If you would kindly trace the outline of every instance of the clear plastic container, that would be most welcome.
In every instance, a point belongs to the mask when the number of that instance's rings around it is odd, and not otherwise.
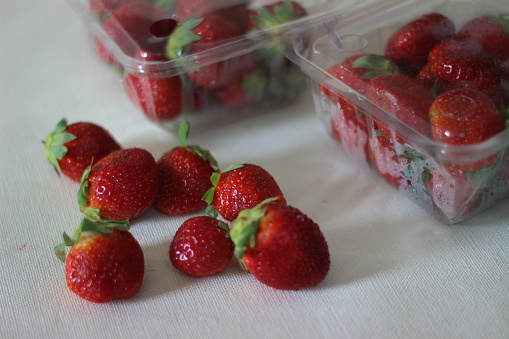
[[[439,0],[396,0],[374,2],[358,5],[337,13],[335,17],[290,30],[281,41],[285,55],[299,66],[312,79],[312,89],[317,113],[330,136],[359,164],[370,167],[390,184],[446,223],[456,223],[488,208],[507,196],[509,192],[509,132],[506,128],[509,96],[509,24],[509,2],[502,0],[467,1]],[[487,37],[494,31],[483,22],[487,16],[497,18],[498,31],[506,25],[502,35]]]
[[[294,101],[308,88],[308,79],[295,65],[285,58],[280,49],[279,39],[285,31],[326,13],[340,5],[339,0],[298,0],[292,1],[254,0],[68,0],[83,18],[90,29],[94,47],[101,59],[117,71],[121,76],[128,96],[140,109],[148,119],[171,129],[178,126],[182,120],[189,121],[196,128],[203,126],[208,127],[248,115],[257,114]]]

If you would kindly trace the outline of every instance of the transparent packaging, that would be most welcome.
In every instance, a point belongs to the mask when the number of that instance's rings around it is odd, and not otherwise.
[[[281,42],[285,55],[299,66],[310,78],[317,113],[330,136],[361,166],[368,166],[391,185],[444,222],[456,223],[482,211],[508,196],[509,190],[509,132],[507,128],[509,90],[509,4],[506,0],[462,1],[432,0],[428,1],[395,0],[364,3],[339,12],[334,16],[287,32]]]
[[[293,1],[253,0],[68,0],[84,20],[91,32],[92,44],[99,57],[120,75],[127,95],[148,119],[170,129],[174,129],[184,120],[189,121],[195,128],[212,126],[292,103],[309,87],[308,78],[282,54],[278,40],[284,32],[339,7],[339,1],[325,0],[297,0]]]

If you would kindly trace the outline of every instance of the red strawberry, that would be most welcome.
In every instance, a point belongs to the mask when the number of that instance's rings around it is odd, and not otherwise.
[[[278,203],[286,204],[286,200],[277,183],[270,173],[258,165],[250,164],[234,165],[221,173],[215,173],[210,177],[214,187],[204,196],[204,200],[215,208],[224,219],[231,221],[235,219],[241,211],[248,208],[252,208],[266,199],[276,197]]]
[[[127,74],[124,82],[127,93],[133,102],[141,107],[146,117],[152,121],[165,121],[173,119],[177,117],[182,113],[183,103],[183,92],[180,78],[177,76],[162,76],[156,73],[152,75],[150,71],[146,74],[140,75],[132,73]],[[166,56],[150,51],[140,50],[137,54],[136,58],[143,61],[167,61]]]
[[[500,15],[495,17],[485,16],[477,17],[471,20],[464,25],[457,34],[460,39],[466,40],[480,45],[483,50],[494,56],[503,60],[509,59],[509,19],[505,15]]]
[[[392,75],[400,73],[398,67],[388,59],[384,57],[372,54],[362,54],[352,56],[344,60],[342,63],[334,65],[326,70],[329,74],[336,78],[363,96],[366,92],[367,86],[370,80],[382,75]],[[332,92],[326,85],[322,84],[322,91],[333,101],[339,94]]]
[[[408,188],[410,184],[407,178],[403,176],[403,170],[410,164],[411,159],[399,153],[396,148],[398,138],[390,136],[385,136],[380,130],[372,131],[372,134],[369,139],[369,158],[373,164],[374,168],[384,180],[397,189],[404,189]]]
[[[453,37],[455,32],[454,24],[450,19],[443,15],[438,13],[430,13],[410,22],[397,30],[388,40],[386,47],[385,55],[399,65],[403,71],[411,75],[417,74],[426,63],[430,50],[441,41]]]
[[[233,223],[230,235],[235,245],[235,254],[242,266],[246,269],[260,282],[276,289],[289,290],[297,290],[314,286],[323,281],[330,268],[330,257],[327,243],[318,225],[306,215],[296,208],[285,204],[263,202],[253,208],[242,211]]]
[[[467,89],[456,89],[444,93],[437,97],[431,106],[429,111],[432,129],[432,136],[436,141],[448,144],[457,145],[466,145],[479,143],[489,138],[505,129],[505,123],[504,119],[490,98],[478,91]]]
[[[155,39],[150,30],[151,26],[158,21],[151,6],[147,1],[139,0],[133,0],[125,3],[116,9],[104,24],[103,29],[126,55],[134,57],[140,49],[162,51],[164,51],[165,39]],[[96,45],[100,56],[108,63],[114,63],[114,58],[109,50],[104,46],[102,41],[97,40]]]
[[[222,271],[228,266],[233,256],[234,247],[231,239],[227,236],[229,229],[226,224],[210,216],[197,216],[189,219],[184,222],[177,231],[170,245],[169,256],[173,266],[183,273],[197,277],[209,276]]]
[[[248,1],[242,0],[196,0],[192,1],[186,0],[177,0],[175,4],[174,13],[175,17],[180,21],[181,21],[191,16],[203,16],[214,13],[225,11],[225,12],[236,9],[238,5],[239,6],[246,7]]]
[[[131,298],[137,294],[142,284],[144,276],[144,256],[140,244],[126,228],[120,225],[104,224],[84,219],[82,223],[72,238],[64,233],[64,243],[56,247],[55,251],[58,257],[65,262],[65,275],[68,288],[80,297],[93,302],[100,303],[108,302],[114,299],[123,298]],[[65,246],[72,246],[71,250],[65,256]]]
[[[503,100],[503,91],[501,87],[501,80],[507,77],[507,70],[505,70],[500,61],[495,59],[481,50],[479,46],[468,41],[450,40],[445,40],[434,47],[429,54],[428,66],[432,75],[439,83],[439,93],[448,90],[458,88],[467,88],[481,91],[492,98],[497,105]]]
[[[372,80],[369,84],[366,95],[367,99],[385,111],[395,116],[402,122],[414,130],[424,135],[430,135],[429,118],[428,114],[429,108],[433,102],[434,98],[430,91],[422,85],[421,81],[403,74],[397,74],[395,75],[382,75]],[[390,135],[384,129],[384,124],[377,122],[380,128],[386,136]]]
[[[241,76],[236,80],[217,89],[215,95],[223,106],[229,108],[238,108],[247,106],[259,101],[262,97],[266,84],[266,76],[260,72],[254,71],[254,72]]]
[[[160,178],[156,162],[151,154],[145,150],[137,148],[130,148],[113,152],[87,169],[84,174],[78,196],[80,208],[87,217],[92,220],[128,220],[136,218],[145,212],[155,201],[159,188]]]
[[[256,41],[258,38],[255,31],[264,31],[273,29],[273,28],[306,16],[308,12],[299,3],[294,1],[285,0],[276,2],[256,9],[251,9],[249,13],[249,19],[246,26],[246,30],[250,32],[250,36]],[[263,41],[263,46],[254,50],[254,56],[261,64],[266,65],[273,71],[277,71],[283,64],[292,64],[284,55],[281,50],[279,42],[281,35],[272,33],[271,42]],[[262,35],[262,39],[266,39],[266,35]]]
[[[434,203],[445,217],[451,220],[463,215],[471,213],[477,205],[478,200],[475,196],[475,189],[468,177],[466,171],[452,165],[443,165],[432,170],[431,177],[429,183],[429,191]]]
[[[208,204],[202,199],[205,194],[212,186],[210,179],[211,175],[217,171],[217,162],[208,151],[198,146],[187,145],[187,139],[189,132],[189,123],[185,122],[181,126],[179,131],[180,147],[176,147],[163,155],[157,163],[159,170],[161,181],[159,192],[156,200],[155,205],[159,210],[169,215],[183,215],[193,213],[205,208]]]
[[[113,12],[119,7],[132,0],[90,0],[89,5],[90,11],[101,21],[110,16],[112,12]]]
[[[55,130],[48,135],[45,141],[43,141],[45,148],[45,155],[58,173],[62,172],[74,181],[80,182],[83,173],[88,166],[114,151],[121,149],[121,147],[108,131],[102,127],[92,123],[86,122],[79,122],[67,125],[67,119],[63,119],[57,123]]]
[[[200,52],[203,52],[212,48],[217,47],[229,40],[240,37],[242,34],[241,30],[232,22],[219,15],[213,14],[209,14],[202,18],[194,16],[189,17],[181,22],[177,27],[168,40],[167,49],[167,54],[170,59],[176,59],[185,54],[190,55],[195,55],[194,66],[186,67],[187,74],[194,83],[205,88],[211,88],[218,87],[233,81],[240,74],[250,72],[254,67],[254,63],[250,54],[246,54],[241,56],[218,62],[215,60],[218,56],[199,56]]]

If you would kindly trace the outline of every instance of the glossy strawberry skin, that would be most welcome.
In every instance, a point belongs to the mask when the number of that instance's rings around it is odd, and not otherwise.
[[[141,247],[135,238],[127,231],[114,230],[110,235],[97,232],[83,232],[71,249],[65,260],[65,271],[67,285],[72,292],[87,300],[98,303],[108,302],[114,299],[132,297],[137,294],[142,284],[144,276],[144,257]]]
[[[276,289],[289,290],[298,290],[314,286],[323,281],[330,268],[330,257],[327,243],[318,225],[302,212],[294,207],[277,203],[264,205],[265,213],[259,220],[258,227],[255,236],[255,243],[252,247],[248,244],[245,252],[241,259],[249,272],[260,282]]]
[[[430,116],[432,127],[432,135],[435,140],[444,143],[454,145],[466,145],[479,143],[487,139],[504,130],[504,119],[490,98],[481,92],[469,89],[456,89],[441,94],[434,102],[430,108]]]
[[[253,70],[255,66],[254,60],[249,53],[223,61],[213,62],[216,56],[208,57],[204,57],[195,61],[197,69],[186,73],[192,81],[199,86],[206,88],[216,88],[232,82],[241,74],[247,73]],[[242,36],[242,32],[235,23],[217,14],[209,14],[204,17],[202,22],[195,27],[192,31],[201,39],[190,44],[187,50],[186,54],[196,54],[218,46],[222,44],[227,40]]]
[[[430,136],[429,115],[428,116],[429,108],[433,102],[434,98],[430,91],[422,85],[421,81],[403,74],[396,74],[398,75],[380,76],[372,80],[369,84],[366,95],[368,100],[390,114],[396,117],[411,128],[426,136]],[[377,122],[383,133],[387,136],[390,134],[384,128],[384,124]]]
[[[139,74],[127,73],[124,84],[129,97],[135,104],[139,105],[147,118],[152,121],[161,122],[173,119],[181,115],[183,108],[183,91],[181,81],[178,76],[162,76],[158,74],[138,75]],[[152,51],[140,50],[135,57],[142,61],[168,61],[165,56]]]
[[[176,147],[162,156],[157,163],[159,169],[161,180],[161,187],[155,205],[159,210],[169,215],[184,215],[197,212],[205,208],[207,204],[201,199],[204,195],[212,186],[210,178],[215,171],[208,160],[184,147]]]
[[[63,173],[74,181],[80,182],[82,176],[85,169],[94,162],[95,163],[113,151],[120,150],[121,146],[107,130],[96,124],[88,122],[77,122],[67,126],[65,131],[73,135],[77,138],[62,145],[68,148],[64,157],[58,161],[60,169]]]
[[[248,208],[252,208],[266,199],[274,197],[277,197],[277,202],[285,204],[286,200],[281,190],[272,175],[260,166],[253,164],[246,164],[241,167],[221,173],[214,192],[212,203],[222,217],[229,221],[233,221],[241,211]]]
[[[227,228],[223,228],[219,226],[220,221],[214,218],[207,216],[197,216],[186,220],[178,229],[170,245],[169,256],[173,266],[183,273],[197,277],[209,276],[223,271],[229,264],[233,256],[234,246],[230,238],[227,237]]]
[[[441,41],[453,37],[455,32],[454,23],[448,18],[441,14],[435,13],[429,13],[403,26],[390,37],[387,43],[385,55],[396,63],[410,75],[415,75],[426,64],[429,52],[433,47]]]
[[[153,205],[159,189],[160,181],[159,173],[156,162],[152,155],[145,150],[138,148],[129,148],[111,153],[93,165],[87,179],[88,185],[88,190],[85,194],[88,199],[87,207],[93,209],[99,209],[101,218],[117,220],[128,220],[133,219],[141,215]]]
[[[497,20],[504,20],[502,16],[500,18],[485,16],[473,18],[462,27],[458,33],[458,38],[478,44],[482,49],[495,57],[505,60],[509,59],[509,31],[505,31],[504,26]],[[506,26],[509,20],[505,18]]]

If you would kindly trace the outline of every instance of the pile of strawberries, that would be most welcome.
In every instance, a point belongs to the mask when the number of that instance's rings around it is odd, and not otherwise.
[[[409,192],[420,201],[429,202],[440,217],[450,221],[456,221],[478,209],[495,202],[498,198],[507,194],[509,186],[502,173],[509,172],[509,161],[505,153],[487,154],[482,160],[468,161],[468,155],[459,160],[439,159],[429,156],[415,148],[415,140],[423,137],[443,145],[474,145],[489,139],[505,130],[509,120],[509,19],[503,15],[474,17],[458,28],[448,16],[434,12],[425,14],[399,28],[388,38],[383,55],[361,54],[348,57],[344,61],[329,68],[327,72],[369,100],[369,104],[362,109],[352,104],[352,100],[322,84],[321,92],[334,107],[331,116],[331,134],[347,152],[363,162],[371,164],[386,181],[400,190]],[[384,111],[404,125],[388,123]],[[409,128],[417,134],[410,138],[404,128]]]
[[[90,0],[90,10],[94,18],[98,18],[104,30],[126,56],[138,60],[131,65],[132,61],[117,60],[110,46],[100,39],[96,39],[96,48],[100,57],[106,62],[119,68],[129,64],[125,69],[125,88],[129,96],[141,109],[150,120],[158,122],[173,121],[184,113],[201,112],[208,114],[218,109],[237,111],[242,108],[269,102],[273,105],[297,98],[307,84],[306,78],[297,67],[286,59],[279,48],[278,34],[265,32],[282,24],[307,16],[306,10],[296,2],[288,0],[279,1],[259,8],[250,8],[248,0],[159,0]]]
[[[207,276],[223,271],[235,256],[242,267],[251,273],[257,280],[276,289],[297,290],[313,286],[321,282],[329,272],[330,258],[327,243],[317,224],[298,209],[289,205],[275,179],[263,168],[254,164],[239,164],[220,171],[216,161],[208,150],[187,143],[190,127],[186,122],[182,124],[179,133],[180,145],[168,150],[157,162],[148,151],[140,148],[123,149],[106,129],[90,122],[69,123],[63,118],[44,141],[46,156],[57,172],[62,173],[80,184],[78,191],[78,205],[83,215],[82,221],[72,236],[63,233],[63,243],[55,247],[56,254],[65,264],[65,273],[67,285],[71,291],[83,298],[98,303],[135,296],[142,285],[145,267],[143,249],[129,231],[131,221],[138,218],[153,206],[168,216],[190,215],[203,211],[202,215],[190,216],[176,232],[169,248],[169,258],[174,267],[186,274],[198,277]],[[66,246],[72,247],[66,255]]]

